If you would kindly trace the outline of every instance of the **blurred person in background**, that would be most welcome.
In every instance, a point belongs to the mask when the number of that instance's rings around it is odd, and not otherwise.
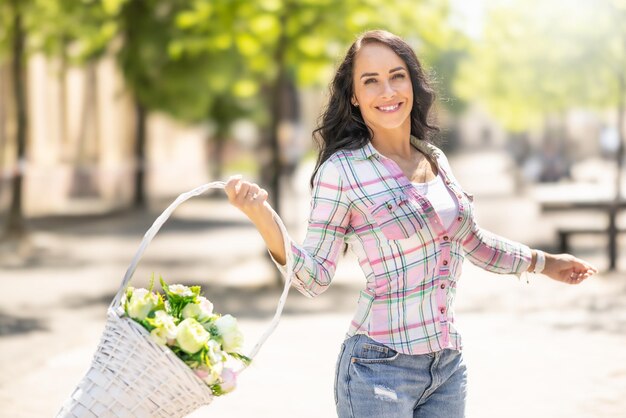
[[[339,255],[345,244],[355,253],[366,277],[365,289],[360,293],[356,312],[342,345],[337,363],[335,385],[336,408],[340,418],[391,417],[464,417],[467,381],[461,338],[455,326],[454,297],[464,258],[491,272],[521,275],[525,272],[542,273],[552,279],[570,284],[580,283],[595,273],[596,269],[586,262],[567,254],[547,254],[481,229],[475,222],[472,196],[465,192],[453,174],[446,157],[428,138],[438,129],[428,121],[435,94],[412,48],[399,37],[383,30],[363,33],[350,47],[331,82],[329,103],[314,134],[320,143],[318,161],[311,180],[312,198],[308,229],[304,244],[289,242],[293,257],[294,285],[303,294],[312,297],[325,291],[331,283]],[[287,260],[283,238],[267,203],[267,192],[258,185],[238,177],[230,178],[225,188],[230,202],[248,216],[262,235],[273,258],[284,273]]]

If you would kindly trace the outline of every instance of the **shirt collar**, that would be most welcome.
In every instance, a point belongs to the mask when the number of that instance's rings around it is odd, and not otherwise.
[[[434,161],[436,161],[438,156],[436,149],[426,141],[417,139],[415,136],[411,135],[410,140],[411,144],[417,149],[429,157]],[[365,146],[353,151],[354,157],[358,159],[369,159],[370,157],[374,157],[378,158],[381,155],[375,148],[371,143],[371,141],[368,141]]]

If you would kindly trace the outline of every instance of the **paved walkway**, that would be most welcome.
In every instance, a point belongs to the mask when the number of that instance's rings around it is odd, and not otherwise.
[[[623,274],[602,274],[578,287],[565,286],[541,277],[531,277],[529,285],[511,276],[500,276],[479,270],[467,262],[458,290],[457,318],[465,339],[465,353],[470,372],[468,418],[566,418],[626,417],[626,279]],[[87,368],[102,331],[105,311],[144,232],[158,214],[159,210],[83,220],[42,219],[35,222],[37,229],[21,257],[5,247],[0,253],[0,355],[0,417],[52,417]],[[238,390],[193,413],[192,417],[334,417],[333,370],[339,345],[351,317],[362,280],[356,261],[347,257],[340,265],[335,282],[326,293],[311,301],[292,291],[281,323],[253,364],[241,377]],[[136,274],[137,286],[154,272],[172,281],[202,284],[219,311],[238,315],[250,347],[271,316],[279,293],[271,285],[274,272],[263,256],[263,243],[247,221],[222,200],[198,198],[181,207],[150,247]],[[477,208],[483,227],[530,245],[548,247],[552,238],[553,219],[540,216],[532,200],[516,193],[499,154],[483,154],[454,159],[453,166],[467,189],[476,191]],[[303,193],[292,193],[284,216],[295,239],[302,238],[308,203]],[[601,245],[586,241],[577,246],[577,253],[602,267],[605,262]],[[306,184],[306,169],[296,183]],[[484,178],[490,178],[490,187],[484,188]]]

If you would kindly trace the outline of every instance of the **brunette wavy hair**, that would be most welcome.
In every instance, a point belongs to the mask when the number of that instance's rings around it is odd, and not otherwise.
[[[329,101],[319,120],[318,126],[312,133],[319,149],[317,162],[310,181],[312,188],[314,178],[321,165],[335,152],[342,149],[357,149],[370,142],[374,134],[366,124],[358,107],[354,106],[351,101],[354,93],[353,76],[354,63],[356,56],[363,46],[373,43],[378,43],[388,47],[403,60],[407,67],[412,85],[414,100],[410,116],[411,120],[411,135],[421,140],[430,140],[432,134],[439,131],[438,127],[430,123],[429,114],[436,95],[413,49],[401,38],[389,32],[381,30],[372,30],[364,33],[358,37],[348,50],[345,57],[339,66],[329,88]]]

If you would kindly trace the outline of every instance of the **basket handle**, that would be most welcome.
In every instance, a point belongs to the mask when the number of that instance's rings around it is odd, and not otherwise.
[[[201,195],[211,189],[223,189],[226,183],[222,181],[217,181],[202,185],[188,192],[179,195],[177,199],[166,208],[145,234],[141,243],[126,272],[119,289],[108,310],[113,310],[120,305],[122,296],[134,273],[139,262],[147,247],[162,226],[167,220],[178,206],[190,198]],[[287,270],[284,287],[274,316],[265,332],[260,338],[247,357],[254,358],[263,344],[276,328],[283,310],[293,277],[293,254],[291,250],[291,240],[283,223],[278,215],[266,201],[265,204],[271,211],[274,219],[282,233],[286,255],[286,264]]]

